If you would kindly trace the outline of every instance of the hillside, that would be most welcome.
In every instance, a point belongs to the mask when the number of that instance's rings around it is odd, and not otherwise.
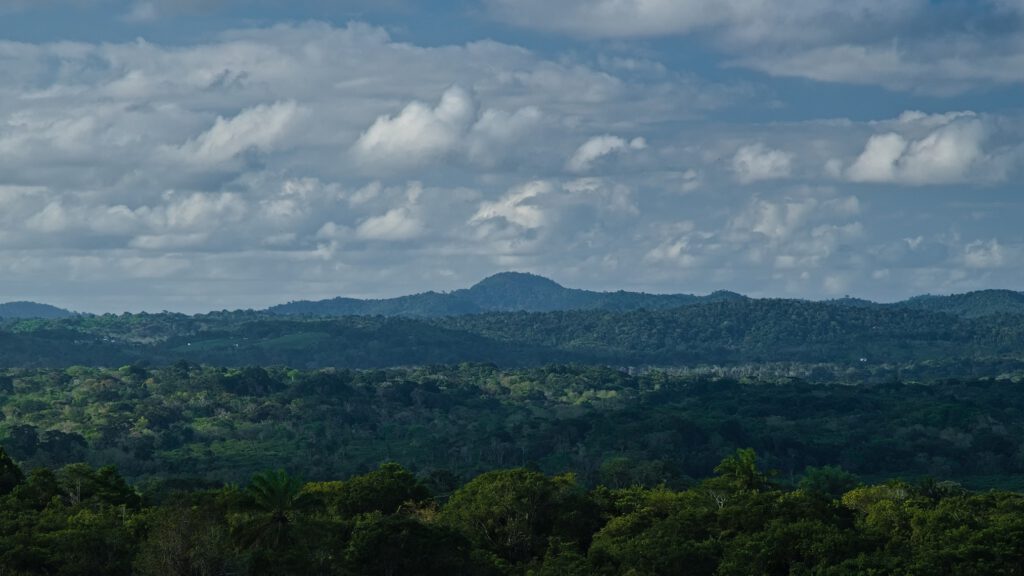
[[[877,364],[953,359],[1024,358],[1024,323],[1019,315],[998,314],[975,317],[889,306],[839,306],[825,301],[732,299],[661,310],[579,310],[540,312],[499,312],[431,318],[368,316],[321,317],[275,316],[248,311],[191,316],[170,313],[81,316],[66,319],[9,321],[0,332],[0,366],[62,367],[72,365],[117,366],[133,362],[166,365],[180,359],[229,366],[262,365],[365,368],[468,362],[489,362],[504,366],[534,366],[549,363],[592,363],[620,366],[680,366],[774,362]]]
[[[39,318],[46,319],[65,318],[73,316],[72,312],[54,306],[32,302],[20,301],[18,302],[0,303],[0,319],[20,319]]]
[[[722,290],[703,296],[688,294],[656,294],[622,291],[604,292],[567,288],[548,278],[528,273],[502,272],[484,279],[471,287],[446,293],[428,292],[386,299],[360,299],[340,297],[317,301],[297,301],[268,308],[265,312],[275,315],[298,316],[354,316],[369,315],[421,317],[426,318],[480,314],[492,312],[545,312],[583,310],[630,311],[639,310],[664,310],[700,304],[751,300],[734,292]],[[1024,293],[1007,290],[984,290],[954,295],[924,295],[889,304],[883,304],[860,298],[848,297],[820,302],[825,305],[846,308],[902,309],[945,313],[967,318],[1004,314],[1024,314]]]
[[[268,308],[267,312],[277,315],[334,316],[357,315],[409,316],[430,317],[512,311],[539,312],[562,310],[608,310],[665,309],[705,302],[745,298],[740,295],[723,291],[702,297],[689,294],[651,294],[625,291],[603,292],[567,288],[545,277],[525,273],[504,272],[486,278],[473,286],[447,293],[428,292],[388,299],[366,300],[340,297],[321,301],[299,301]]]
[[[926,295],[918,296],[894,305],[896,306],[915,309],[949,313],[964,317],[979,317],[1000,314],[1024,314],[1024,293],[1008,290],[984,290],[946,296]]]
[[[509,372],[482,365],[375,371],[215,368],[178,363],[171,367],[0,371],[0,395],[9,407],[0,429],[0,573],[18,575],[161,576],[175,574],[422,576],[614,576],[885,575],[979,576],[1019,574],[1024,551],[1024,495],[1020,494],[1024,445],[1024,399],[1010,380],[973,379],[924,385],[895,382],[859,386],[690,378],[657,371],[634,376],[610,369],[563,366]]]

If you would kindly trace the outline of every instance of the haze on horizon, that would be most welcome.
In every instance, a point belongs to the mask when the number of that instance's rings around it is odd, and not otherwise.
[[[533,272],[573,288],[704,294],[723,288],[749,295],[821,299],[850,295],[887,302],[918,294],[1024,287],[1024,201],[1020,198],[1024,156],[1024,4],[1018,0],[851,0],[843,3],[734,0],[500,0],[297,2],[66,0],[0,2],[0,301],[33,300],[89,312],[260,308],[292,300],[344,296],[379,297],[463,288],[504,269]]]

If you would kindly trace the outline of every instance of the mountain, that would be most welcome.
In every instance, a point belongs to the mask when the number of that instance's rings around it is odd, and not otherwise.
[[[661,310],[701,303],[746,299],[742,295],[722,290],[703,297],[687,294],[652,294],[626,291],[604,292],[567,288],[550,279],[529,273],[503,272],[486,278],[469,288],[446,293],[428,292],[388,299],[364,300],[342,297],[318,301],[299,301],[268,308],[267,312],[277,315],[331,316],[364,315],[436,317],[497,312],[546,312],[564,310],[614,310],[621,311],[645,309]]]
[[[192,316],[171,314],[79,315],[6,329],[0,324],[0,366],[58,366],[81,365],[120,366],[132,363],[167,365],[181,359],[213,365],[362,368],[488,362],[504,366],[533,366],[551,363],[573,363],[621,366],[659,366],[730,365],[770,362],[836,363],[859,366],[961,359],[966,371],[975,362],[1024,361],[1024,324],[1020,315],[996,314],[974,317],[888,305],[865,306],[801,300],[736,298],[722,293],[720,299],[666,309],[611,310],[607,309],[495,312],[434,317],[376,316],[313,317],[275,316],[249,310]],[[488,305],[530,305],[533,292],[527,289],[510,300],[490,301]],[[534,291],[557,290],[552,286],[532,278]],[[496,293],[503,298],[511,297],[504,288]]]
[[[18,302],[0,303],[0,318],[7,319],[30,319],[34,318],[51,319],[69,318],[75,314],[67,310],[50,305],[23,301]]]
[[[469,288],[456,290],[448,293],[428,292],[387,299],[367,300],[341,297],[317,301],[298,301],[272,307],[264,311],[274,315],[326,317],[380,315],[430,318],[499,312],[546,312],[582,310],[630,311],[635,310],[667,310],[687,306],[719,302],[738,302],[752,300],[736,292],[717,291],[705,296],[689,294],[654,294],[624,291],[604,292],[567,288],[548,278],[533,274],[517,272],[502,272],[486,278]],[[943,313],[965,318],[973,318],[1004,314],[1024,314],[1024,293],[1008,290],[983,290],[963,294],[918,296],[903,301],[886,304],[849,296],[821,302],[825,306],[852,308],[902,309]]]
[[[999,314],[1024,314],[1024,293],[1010,290],[1002,290],[990,289],[946,296],[926,295],[918,296],[894,305],[900,307],[937,312],[943,312],[963,317],[973,318]]]

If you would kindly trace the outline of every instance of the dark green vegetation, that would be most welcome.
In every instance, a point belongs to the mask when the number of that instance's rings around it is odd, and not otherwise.
[[[469,289],[445,294],[430,293],[382,301],[333,300],[320,303],[295,303],[265,311],[225,311],[193,316],[180,314],[66,315],[44,309],[35,314],[54,318],[9,318],[0,322],[0,367],[120,366],[126,364],[167,365],[179,360],[226,366],[283,365],[304,368],[374,368],[487,361],[508,367],[563,363],[673,367],[705,364],[734,365],[768,362],[903,364],[945,359],[977,364],[1024,360],[1024,296],[1016,292],[992,290],[952,296],[923,296],[895,304],[878,304],[851,298],[821,302],[797,300],[751,299],[724,291],[705,296],[591,292],[564,288],[546,278],[506,272],[487,279]],[[33,310],[11,305],[26,315]]]
[[[843,305],[832,302],[733,299],[662,310],[607,311],[599,310],[494,313],[433,318],[358,316],[331,318],[273,316],[255,312],[223,312],[194,316],[167,313],[83,316],[54,320],[13,320],[0,324],[0,366],[64,367],[73,365],[118,366],[128,364],[168,365],[180,359],[201,363],[230,366],[278,364],[304,368],[366,368],[468,362],[491,362],[504,366],[535,366],[551,363],[579,363],[621,366],[691,366],[701,364],[735,365],[754,362],[861,363],[861,359],[874,366],[945,359],[986,362],[1024,359],[1024,315],[996,314],[972,317],[909,308]]]
[[[10,302],[6,303],[0,303],[0,319],[20,319],[39,318],[44,319],[67,318],[71,317],[75,314],[69,311],[49,305],[30,302]]]
[[[366,300],[341,297],[317,301],[297,301],[271,307],[260,312],[270,316],[332,317],[345,316],[398,316],[428,318],[502,312],[546,312],[584,310],[600,310],[612,312],[643,310],[658,311],[705,304],[750,301],[746,296],[727,291],[718,291],[705,296],[686,294],[652,294],[626,291],[600,292],[567,288],[547,278],[527,273],[505,272],[489,277],[469,288],[446,293],[428,292],[386,299]],[[873,308],[879,310],[908,310],[947,313],[956,316],[972,318],[1001,314],[1024,314],[1024,293],[1007,290],[983,290],[948,296],[923,295],[892,304],[885,304],[849,297],[821,302],[831,307]],[[67,318],[74,316],[70,311],[47,305],[30,302],[0,303],[0,319]]]
[[[550,476],[524,468],[496,470],[478,476],[460,486],[425,482],[394,463],[350,479],[304,483],[282,470],[257,474],[243,487],[228,485],[158,495],[138,493],[112,469],[73,464],[57,470],[37,469],[26,476],[0,450],[0,572],[16,576],[52,574],[89,576],[262,574],[273,575],[560,575],[817,575],[984,576],[1021,574],[1024,564],[1024,495],[1002,492],[969,493],[955,483],[927,481],[911,484],[895,481],[865,486],[837,467],[808,469],[796,485],[782,486],[757,461],[753,450],[739,450],[720,461],[711,477],[682,491],[663,487],[583,488],[572,475]]]
[[[190,482],[241,482],[265,468],[285,468],[309,479],[338,478],[369,471],[383,461],[394,460],[420,475],[464,479],[497,468],[528,465],[550,474],[573,472],[581,484],[683,486],[708,475],[721,458],[740,447],[755,447],[766,465],[792,481],[808,466],[840,466],[866,478],[931,476],[957,480],[970,487],[1020,487],[1024,464],[1024,398],[1020,368],[1001,379],[948,380],[927,384],[899,383],[898,378],[928,377],[931,366],[907,367],[900,371],[846,371],[825,366],[750,366],[714,374],[652,372],[634,376],[605,368],[553,367],[510,371],[484,365],[362,371],[264,368],[223,369],[179,363],[165,368],[7,370],[0,373],[0,444],[27,469],[85,462],[95,466],[113,464],[132,482],[158,487]],[[808,383],[783,374],[798,374],[821,381],[861,381],[860,385]]]
[[[967,317],[977,317],[998,314],[1019,314],[1024,313],[1024,293],[1007,290],[985,290],[976,292],[946,296],[939,296],[929,295],[919,296],[898,304],[908,308],[950,313]]]
[[[73,315],[15,305],[0,324],[0,563],[0,574],[185,574],[720,575],[979,575],[1024,573],[1024,496],[999,490],[1024,490],[1024,314],[1018,292],[991,291],[886,305],[848,298],[825,302],[749,299],[726,292],[701,297],[572,291],[539,277],[501,274],[468,290],[374,302],[340,300],[287,305],[292,314],[244,311],[188,316],[180,314]]]
[[[576,310],[628,311],[633,310],[663,310],[701,304],[749,300],[746,296],[722,290],[702,297],[690,294],[653,294],[621,291],[603,292],[566,288],[547,278],[525,273],[505,272],[489,277],[469,288],[446,293],[431,292],[380,300],[362,300],[350,298],[339,298],[317,301],[298,301],[269,308],[266,312],[283,315],[328,316],[376,315],[391,316],[435,317],[496,312],[546,312]],[[824,302],[833,306],[867,307],[886,310],[905,309],[948,313],[959,316],[976,317],[997,314],[1024,314],[1024,294],[1008,290],[984,290],[949,296],[924,295],[892,304],[881,304],[849,297]]]
[[[428,317],[514,311],[535,312],[601,309],[608,310],[665,309],[700,303],[740,299],[745,297],[729,292],[717,292],[704,297],[687,294],[662,295],[621,291],[615,292],[600,292],[566,288],[547,278],[525,273],[505,272],[487,278],[469,288],[446,293],[430,292],[382,300],[363,300],[348,298],[337,298],[319,301],[300,301],[272,307],[266,310],[272,314],[326,316],[373,315],[394,316],[398,315]]]

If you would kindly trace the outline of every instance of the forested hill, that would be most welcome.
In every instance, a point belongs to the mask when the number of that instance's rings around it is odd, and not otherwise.
[[[388,299],[364,300],[343,297],[318,301],[298,301],[269,308],[267,312],[278,315],[336,316],[357,315],[409,316],[430,317],[512,311],[539,312],[563,310],[626,310],[645,309],[658,310],[674,308],[693,304],[746,298],[738,294],[722,291],[703,296],[688,294],[653,294],[621,291],[613,292],[600,292],[567,288],[547,278],[531,274],[512,272],[504,272],[489,277],[469,288],[446,293],[428,292]]]
[[[47,319],[64,318],[74,316],[70,311],[50,305],[31,302],[18,302],[0,303],[0,320],[5,318],[12,319],[37,318]]]
[[[227,366],[264,365],[365,368],[487,361],[503,366],[532,366],[550,363],[591,363],[621,366],[681,366],[767,362],[868,363],[873,365],[951,359],[1024,359],[1024,316],[1002,314],[968,318],[946,313],[887,306],[839,306],[825,302],[741,299],[691,305],[667,310],[508,312],[429,318],[354,316],[331,318],[282,317],[253,312],[232,312],[193,316],[166,313],[83,316],[54,320],[23,320],[0,323],[0,366],[62,367],[71,365],[116,366],[136,362],[162,366],[180,359]]]
[[[1013,313],[1017,314],[1024,313],[1024,293],[1008,290],[983,290],[968,293],[945,296],[923,295],[898,303],[897,306],[915,309],[950,313],[966,317],[978,317],[998,314]]]
[[[469,288],[446,293],[429,292],[386,299],[367,300],[341,297],[317,301],[297,301],[268,308],[266,312],[276,315],[317,316],[345,316],[368,315],[425,317],[440,317],[478,314],[492,312],[544,312],[578,310],[630,311],[635,310],[665,310],[692,305],[750,300],[747,296],[723,290],[703,296],[683,293],[675,294],[653,294],[627,291],[603,292],[567,288],[548,278],[526,273],[504,272],[489,277]],[[922,295],[898,302],[883,304],[864,299],[848,297],[822,302],[830,306],[891,309],[908,309],[935,312],[943,312],[965,317],[978,317],[999,314],[1024,314],[1024,293],[1008,290],[983,290],[946,296]]]
[[[657,294],[624,291],[604,292],[567,288],[548,278],[528,273],[504,272],[486,278],[469,288],[443,293],[433,291],[385,299],[361,299],[342,297],[316,301],[296,301],[270,307],[257,313],[272,316],[318,317],[367,316],[434,318],[504,312],[608,311],[621,312],[644,310],[663,311],[690,306],[720,303],[741,303],[757,300],[734,292],[720,290],[703,296],[685,293],[671,294]],[[967,318],[975,318],[1004,314],[1024,314],[1024,293],[1010,290],[983,290],[954,295],[923,295],[893,303],[882,303],[851,297],[823,301],[818,304],[840,308],[866,308],[884,310],[907,310],[944,313]],[[52,319],[73,317],[75,313],[49,305],[30,302],[12,302],[0,305],[0,319]],[[776,299],[762,299],[770,302]]]
[[[1024,317],[1017,315],[993,315],[969,319],[951,314],[888,306],[838,306],[829,303],[794,300],[744,300],[702,304],[664,311],[567,311],[536,314],[518,313],[451,317],[435,320],[434,324],[499,341],[551,348],[595,359],[634,365],[666,365],[784,361],[825,362],[898,362],[954,357],[1021,356],[1024,352]]]

